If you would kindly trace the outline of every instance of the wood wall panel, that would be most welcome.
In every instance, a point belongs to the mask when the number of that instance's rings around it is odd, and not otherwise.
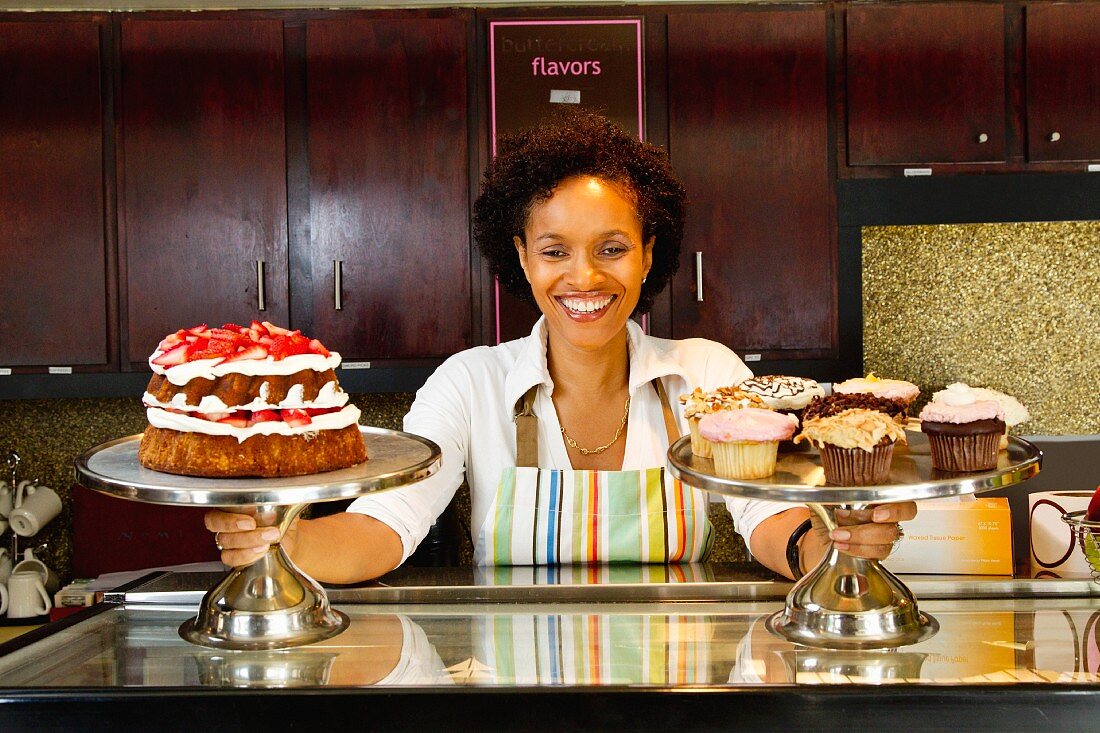
[[[334,19],[308,22],[306,45],[313,301],[312,323],[316,333],[349,359],[445,357],[471,345],[467,76],[467,30],[464,18],[416,18],[400,19]],[[334,260],[343,261],[343,309],[334,309]]]
[[[281,21],[228,18],[217,20],[128,20],[121,25],[120,234],[125,260],[129,361],[142,363],[165,333],[199,323],[247,322],[257,317],[283,324],[287,323],[287,237],[283,46]],[[266,311],[259,311],[255,260],[266,261]]]
[[[104,231],[100,56],[100,27],[92,22],[0,22],[0,281],[2,288],[0,311],[0,366],[41,365],[104,365],[114,360],[108,351],[107,263]]]
[[[832,219],[835,203],[828,162],[827,63],[824,8],[809,10],[744,11],[715,14],[672,14],[669,18],[669,134],[671,159],[692,200],[678,273],[672,282],[672,329],[674,338],[700,336],[720,341],[740,352],[764,352],[764,358],[836,357],[836,239]],[[695,254],[703,252],[703,302],[696,301]]]

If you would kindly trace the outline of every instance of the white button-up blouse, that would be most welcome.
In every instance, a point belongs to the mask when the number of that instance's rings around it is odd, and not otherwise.
[[[503,469],[516,464],[514,411],[517,401],[534,385],[540,386],[534,408],[538,423],[539,467],[567,469],[571,466],[552,399],[553,386],[546,362],[547,324],[541,317],[529,336],[492,347],[475,347],[450,357],[425,381],[403,423],[406,431],[429,438],[442,448],[442,466],[436,474],[418,483],[390,491],[359,497],[347,509],[382,520],[400,536],[406,560],[453,498],[465,475],[471,491],[471,527],[474,537],[485,520]],[[647,336],[633,320],[627,322],[629,357],[629,390],[631,397],[623,471],[665,466],[668,443],[660,401],[648,382],[661,377],[677,414],[682,435],[689,431],[675,398],[698,387],[708,390],[738,383],[753,374],[734,352],[719,343],[702,339],[670,340]],[[791,504],[725,497],[736,530],[747,540],[761,520],[790,508]]]

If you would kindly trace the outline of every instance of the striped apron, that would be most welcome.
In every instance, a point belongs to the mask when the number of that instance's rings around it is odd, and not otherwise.
[[[486,667],[480,683],[503,685],[662,685],[707,684],[712,682],[710,649],[714,623],[711,617],[690,615],[561,613],[557,614],[515,615],[511,614],[485,615],[478,619],[475,628],[479,661]]]
[[[713,545],[713,529],[707,516],[708,495],[675,479],[662,467],[624,471],[537,469],[537,419],[531,410],[538,389],[536,385],[516,404],[517,466],[503,470],[495,496],[475,541],[475,562],[479,565],[542,565],[615,562],[660,563],[698,562],[704,559]],[[679,438],[678,426],[659,378],[651,382],[661,401],[669,444]]]

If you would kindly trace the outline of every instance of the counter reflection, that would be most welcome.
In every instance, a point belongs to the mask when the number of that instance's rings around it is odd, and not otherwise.
[[[131,686],[258,688],[410,686],[696,686],[822,684],[1096,683],[1100,681],[1100,612],[1091,598],[1065,599],[927,602],[942,629],[926,642],[892,651],[828,651],[799,646],[771,635],[764,622],[779,607],[776,602],[719,603],[511,604],[341,606],[352,619],[349,629],[337,637],[305,647],[271,652],[235,652],[195,647],[178,638],[177,627],[194,609],[179,607],[133,606],[108,611],[0,659],[0,687]]]

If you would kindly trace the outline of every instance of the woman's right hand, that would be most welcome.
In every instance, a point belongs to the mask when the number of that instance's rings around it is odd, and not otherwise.
[[[257,528],[254,517],[247,514],[231,513],[215,509],[207,512],[204,517],[205,527],[215,534],[214,539],[221,552],[221,559],[224,564],[233,567],[247,566],[259,560],[268,550],[272,544],[279,541],[279,530],[275,527],[267,527]],[[292,552],[297,528],[296,519],[284,536],[281,544],[288,554]]]

